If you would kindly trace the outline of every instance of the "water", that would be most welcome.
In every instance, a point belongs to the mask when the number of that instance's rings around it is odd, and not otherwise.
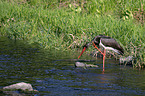
[[[21,41],[16,41],[10,40],[4,37],[0,37],[0,88],[9,85],[20,82],[24,82],[31,83],[34,89],[38,90],[40,92],[36,93],[31,93],[28,95],[43,96],[79,96],[77,95],[84,96],[89,96],[87,95],[94,96],[120,96],[118,95],[125,96],[134,96],[138,95],[143,96],[145,93],[145,71],[143,70],[136,70],[129,66],[119,65],[117,61],[108,59],[106,61],[105,67],[105,71],[106,72],[102,73],[102,59],[97,59],[97,61],[95,62],[86,62],[92,64],[96,64],[100,67],[96,68],[86,68],[88,69],[80,68],[75,68],[74,65],[75,62],[71,61],[62,61],[59,59],[76,59],[80,52],[64,52],[53,50],[44,50],[40,48],[36,47],[36,45],[35,44],[31,45]],[[82,55],[81,59],[91,59],[91,57],[86,55]],[[0,95],[7,95],[4,93],[0,93]],[[17,93],[23,95],[25,94],[19,93]]]

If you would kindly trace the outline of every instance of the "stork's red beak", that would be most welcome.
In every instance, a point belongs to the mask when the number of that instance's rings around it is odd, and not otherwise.
[[[84,47],[81,53],[78,58],[79,59],[81,55],[82,55],[86,48],[87,47]]]

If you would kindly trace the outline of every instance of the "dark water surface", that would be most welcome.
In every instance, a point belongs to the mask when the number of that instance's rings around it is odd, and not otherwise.
[[[0,88],[1,88],[8,85],[20,82],[24,82],[31,83],[34,88],[35,89],[39,91],[40,92],[33,94],[33,93],[30,95],[41,96],[89,96],[87,95],[94,96],[134,96],[138,95],[142,96],[145,95],[145,71],[143,70],[136,70],[131,67],[127,66],[119,65],[117,61],[111,60],[106,60],[105,71],[104,75],[102,72],[102,61],[103,60],[99,59],[95,62],[87,62],[90,64],[95,64],[99,66],[98,68],[86,68],[88,69],[80,68],[75,68],[74,65],[75,62],[71,61],[62,61],[59,59],[76,59],[80,52],[65,52],[53,50],[43,50],[39,48],[36,48],[36,46],[25,44],[24,42],[20,41],[16,41],[10,40],[4,37],[0,37]],[[81,59],[90,59],[90,56],[82,56]],[[0,96],[5,95],[4,93],[0,93]]]

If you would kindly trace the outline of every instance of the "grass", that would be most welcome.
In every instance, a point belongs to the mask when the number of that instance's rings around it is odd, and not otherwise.
[[[118,0],[120,1],[112,0],[107,0],[105,1],[101,0],[95,1],[97,0],[78,0],[74,1],[62,0],[20,0],[2,1],[0,3],[0,36],[6,36],[11,39],[15,39],[19,40],[19,39],[27,41],[30,44],[38,44],[44,48],[50,49],[54,48],[60,50],[67,50],[71,49],[75,50],[81,47],[84,43],[89,41],[97,35],[102,34],[113,37],[122,45],[125,50],[125,56],[132,55],[137,58],[137,63],[133,66],[136,67],[143,68],[145,65],[145,45],[144,40],[145,42],[144,36],[145,38],[144,32],[145,28],[144,21],[144,17],[145,13],[141,10],[145,10],[143,6],[144,2],[140,0]]]

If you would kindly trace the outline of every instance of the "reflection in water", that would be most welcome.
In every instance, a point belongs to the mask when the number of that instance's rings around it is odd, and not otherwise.
[[[75,62],[71,61],[58,61],[56,60],[65,59],[76,59],[80,52],[64,52],[53,50],[42,50],[42,49],[32,45],[29,45],[21,41],[17,41],[15,42],[6,38],[2,37],[0,39],[0,85],[1,83],[0,89],[4,86],[9,85],[13,83],[23,82],[27,82],[32,84],[34,88],[38,90],[40,92],[36,94],[39,95],[53,95],[64,96],[73,95],[71,96],[78,95],[104,95],[112,95],[141,95],[145,94],[144,89],[145,91],[145,74],[144,70],[139,71],[137,70],[132,69],[132,67],[118,65],[118,62],[111,60],[107,59],[106,62],[105,67],[105,71],[106,72],[102,73],[102,59],[97,59],[97,61],[95,62],[88,62],[88,64],[96,64],[100,67],[96,68],[86,68],[88,69],[80,68],[75,68],[74,65]],[[91,57],[89,56],[85,56],[85,54],[82,58],[86,59],[91,59]],[[0,94],[3,95],[1,92]]]

